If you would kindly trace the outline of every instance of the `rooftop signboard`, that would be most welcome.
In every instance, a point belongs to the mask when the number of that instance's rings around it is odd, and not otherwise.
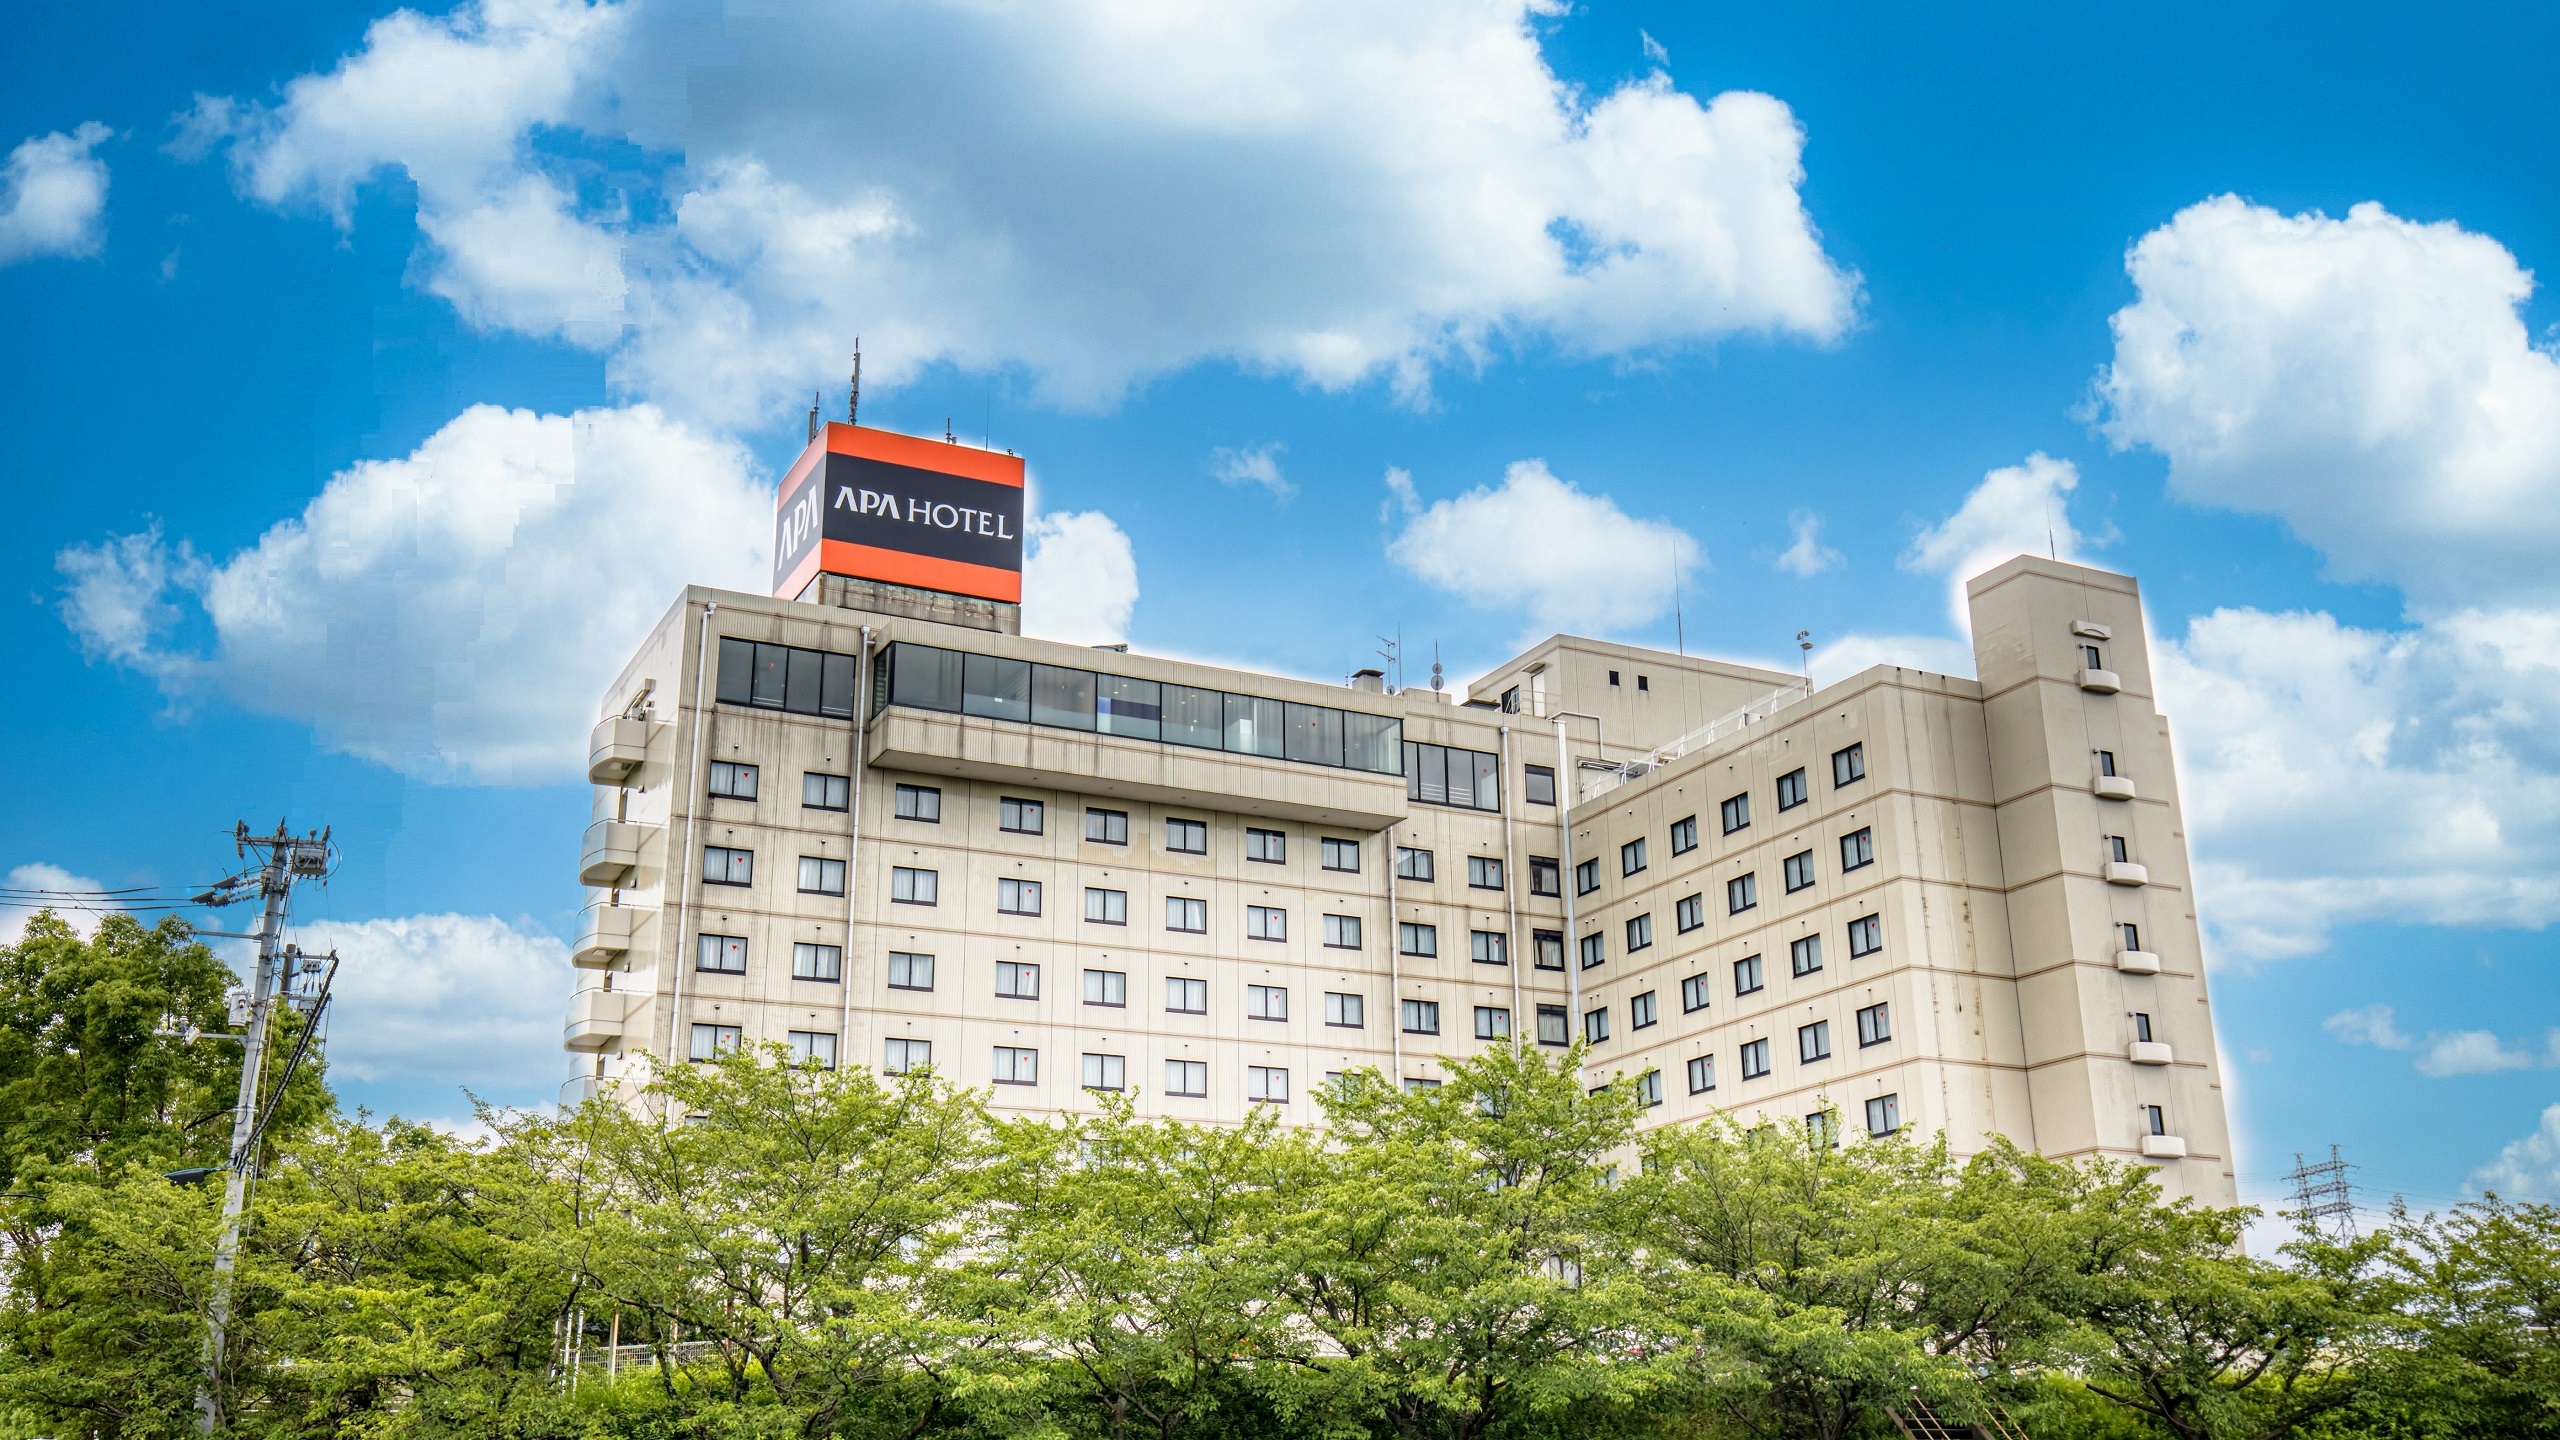
[[[777,490],[773,594],[794,599],[822,572],[1008,603],[1020,603],[1026,467],[1019,456],[829,421],[787,474]]]

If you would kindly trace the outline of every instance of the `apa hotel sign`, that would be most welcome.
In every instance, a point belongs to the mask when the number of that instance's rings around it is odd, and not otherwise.
[[[1024,522],[1024,462],[1017,456],[830,421],[778,487],[774,546],[774,595],[794,599],[822,572],[1018,604]]]

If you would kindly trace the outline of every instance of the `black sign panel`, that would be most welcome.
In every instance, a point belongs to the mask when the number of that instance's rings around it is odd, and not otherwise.
[[[823,538],[1017,572],[1021,570],[1025,488],[835,453],[826,455]]]

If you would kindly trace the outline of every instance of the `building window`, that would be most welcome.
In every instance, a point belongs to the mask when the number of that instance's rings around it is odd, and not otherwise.
[[[1246,1014],[1249,1019],[1279,1022],[1285,1022],[1288,1018],[1287,988],[1282,986],[1248,985],[1246,989]]]
[[[1647,991],[1633,997],[1630,1002],[1630,1029],[1650,1028],[1658,1021],[1657,992]]]
[[[1361,994],[1328,992],[1324,996],[1326,1025],[1339,1028],[1365,1028],[1365,999]]]
[[[1736,997],[1760,991],[1764,984],[1764,970],[1762,956],[1754,954],[1733,963]]]
[[[841,896],[845,893],[846,874],[845,861],[823,857],[801,856],[798,863],[798,891],[804,893]]]
[[[704,852],[703,878],[706,883],[744,886],[751,884],[753,860],[752,850],[707,845]]]
[[[1599,887],[1599,863],[1596,857],[1579,862],[1576,866],[1576,892],[1578,896],[1590,894]]]
[[[2141,952],[2142,947],[2137,923],[2126,922],[2119,925],[2124,950]]]
[[[1088,969],[1083,971],[1083,1001],[1084,1005],[1114,1008],[1125,1008],[1127,979],[1126,972],[1107,970]]]
[[[999,803],[999,829],[1004,832],[1037,835],[1045,834],[1045,807],[1042,801],[1007,797],[1001,797]]]
[[[1653,930],[1650,913],[1630,917],[1625,923],[1626,941],[1625,949],[1630,953],[1650,947],[1653,939]]]
[[[798,942],[793,945],[792,975],[795,979],[836,983],[841,980],[842,947],[808,942]]]
[[[1609,1010],[1604,1006],[1586,1011],[1584,1017],[1584,1029],[1586,1042],[1596,1044],[1607,1041],[1610,1037]]]
[[[997,964],[995,992],[998,997],[1031,1000],[1039,999],[1040,966],[1036,963],[1004,961]]]
[[[2116,760],[2113,751],[2099,750],[2097,754],[2100,776],[2108,778],[2117,777]]]
[[[1165,984],[1166,1000],[1165,1008],[1168,1013],[1206,1014],[1206,983],[1203,979],[1168,977]]]
[[[1284,908],[1261,906],[1248,906],[1246,913],[1246,938],[1267,941],[1285,941],[1287,937],[1287,914]]]
[[[1721,819],[1723,832],[1728,835],[1750,825],[1749,798],[1746,793],[1728,798],[1721,803]]]
[[[1524,768],[1524,795],[1528,803],[1550,806],[1557,804],[1555,773],[1551,767],[1527,764]]]
[[[2136,1041],[2150,1043],[2153,1039],[2151,1017],[2148,1013],[2136,1012],[2133,1017]]]
[[[1553,858],[1532,856],[1529,861],[1529,891],[1531,895],[1552,897],[1561,895],[1559,862]]]
[[[1399,950],[1404,955],[1423,957],[1436,957],[1436,926],[1411,922],[1400,922],[1398,926]]]
[[[891,901],[901,903],[931,906],[938,904],[938,871],[901,867],[893,867],[891,878]]]
[[[1126,926],[1127,922],[1127,891],[1087,887],[1085,891],[1085,918],[1088,923]]]
[[[1870,915],[1850,922],[1848,929],[1850,954],[1852,958],[1860,958],[1877,952],[1882,948],[1880,916]]]
[[[1435,1035],[1440,1033],[1438,1002],[1407,999],[1400,1002],[1401,1027],[1405,1033]]]
[[[2119,863],[2129,863],[2129,849],[2125,837],[2114,835],[2104,836],[2108,849],[2108,858]]]
[[[758,769],[757,765],[733,762],[714,761],[709,764],[709,794],[714,797],[753,801],[758,797]]]
[[[1620,686],[1620,673],[1615,669],[1608,671],[1608,682],[1610,686],[1615,687]]]
[[[1511,1012],[1506,1008],[1478,1006],[1474,1008],[1475,1036],[1481,1040],[1499,1040],[1511,1038]]]
[[[998,880],[998,912],[1005,914],[1037,917],[1041,912],[1041,882],[1007,878]]]
[[[1288,1069],[1278,1067],[1247,1066],[1246,1098],[1250,1103],[1286,1104],[1290,1098]]]
[[[1838,1148],[1837,1118],[1835,1113],[1827,1110],[1810,1113],[1805,1116],[1806,1131],[1809,1143],[1817,1147],[1834,1149]]]
[[[1399,879],[1428,883],[1436,880],[1433,851],[1398,846],[1395,853],[1396,875]]]
[[[1180,897],[1166,897],[1166,930],[1174,932],[1206,934],[1206,901],[1201,899]]]
[[[1756,871],[1728,880],[1728,914],[1739,913],[1756,907]]]
[[[1857,1010],[1856,1014],[1859,1042],[1862,1047],[1883,1043],[1891,1038],[1888,1005],[1883,1002]]]
[[[1709,1092],[1715,1088],[1714,1058],[1711,1054],[1690,1059],[1687,1063],[1689,1091],[1692,1095]]]
[[[1862,828],[1857,831],[1843,837],[1841,843],[1842,867],[1844,871],[1851,871],[1872,863],[1874,858],[1872,828]]]
[[[1403,1087],[1407,1094],[1424,1094],[1440,1088],[1441,1084],[1440,1080],[1415,1077],[1406,1077],[1403,1081]]]
[[[1579,942],[1581,968],[1586,970],[1605,963],[1605,939],[1601,933],[1596,931],[1582,937]]]
[[[1323,944],[1329,948],[1360,949],[1362,942],[1361,917],[1328,914],[1323,916]]]
[[[1129,840],[1128,817],[1125,812],[1089,807],[1085,813],[1085,838],[1088,842],[1115,845],[1127,845]]]
[[[1663,1103],[1661,1076],[1659,1070],[1650,1070],[1639,1076],[1636,1083],[1636,1093],[1641,1104],[1647,1108],[1657,1107]]]
[[[819,772],[804,772],[803,783],[803,808],[833,811],[843,811],[849,809],[850,777]]]
[[[1474,963],[1502,966],[1508,964],[1506,935],[1500,932],[1470,930],[1470,954]]]
[[[1499,858],[1472,856],[1468,858],[1468,883],[1471,888],[1500,890],[1504,887],[1503,864]]]
[[[1641,691],[1649,691],[1649,677],[1639,673],[1637,680],[1637,688]]]
[[[890,1075],[903,1075],[911,1072],[930,1069],[932,1062],[932,1042],[925,1040],[891,1038],[886,1041],[883,1072]]]
[[[1815,866],[1813,853],[1809,850],[1786,858],[1783,864],[1784,883],[1787,893],[1793,893],[1812,886],[1815,882]]]
[[[719,646],[716,695],[719,702],[846,718],[853,716],[856,657],[723,636]]]
[[[2142,1107],[2146,1133],[2156,1136],[2166,1135],[2164,1107],[2157,1105],[2147,1105]]]
[[[1801,767],[1779,778],[1777,782],[1778,809],[1783,813],[1807,802],[1809,795],[1806,771]]]
[[[2083,645],[2081,649],[2086,667],[2091,670],[2104,670],[2101,647],[2093,645]]]
[[[1286,847],[1286,833],[1280,831],[1249,827],[1245,831],[1245,857],[1248,861],[1277,864],[1285,863]]]
[[[1740,1049],[1742,1073],[1744,1080],[1763,1078],[1770,1073],[1768,1042],[1765,1038],[1745,1042]]]
[[[838,1036],[831,1032],[794,1031],[787,1031],[786,1042],[794,1063],[829,1070],[836,1068]]]
[[[1166,1093],[1172,1097],[1201,1098],[1207,1094],[1207,1064],[1200,1061],[1168,1060],[1166,1064]]]
[[[1086,1053],[1082,1056],[1083,1088],[1096,1091],[1121,1092],[1125,1087],[1125,1056],[1113,1054]]]
[[[1205,822],[1175,818],[1169,818],[1164,821],[1165,850],[1170,853],[1206,855],[1208,827]]]
[[[934,974],[935,959],[934,955],[892,951],[889,956],[888,982],[889,988],[922,991],[932,991],[935,985]]]
[[[1543,1045],[1564,1046],[1570,1044],[1570,1018],[1564,1006],[1542,1004],[1536,1007],[1537,1042]]]
[[[1622,877],[1639,873],[1647,868],[1647,845],[1642,837],[1621,845]]]
[[[746,972],[747,940],[743,937],[706,934],[698,934],[697,953],[697,971],[711,973],[742,975]]]
[[[931,823],[939,823],[941,811],[941,793],[938,788],[901,783],[895,787],[895,818]]]
[[[1898,1096],[1889,1094],[1865,1101],[1866,1124],[1870,1137],[1883,1138],[1891,1135],[1899,1129]]]
[[[1514,685],[1502,690],[1499,700],[1499,706],[1504,713],[1515,714],[1520,711],[1520,686]]]
[[[1708,1007],[1710,1001],[1710,987],[1707,975],[1703,972],[1683,979],[1681,989],[1684,1014]]]
[[[1697,821],[1694,815],[1674,822],[1670,829],[1671,852],[1676,856],[1688,853],[1697,847]]]
[[[1407,741],[1402,745],[1409,800],[1487,811],[1500,810],[1499,755]]]
[[[1325,870],[1357,874],[1360,868],[1360,844],[1356,841],[1328,837],[1320,839],[1320,865]]]
[[[1790,942],[1791,971],[1793,975],[1800,977],[1820,971],[1823,967],[1820,939],[1819,935],[1808,935]]]
[[[1854,744],[1832,754],[1835,789],[1863,779],[1866,773],[1862,744]]]
[[[1831,1053],[1828,1020],[1813,1023],[1799,1028],[1800,1061],[1810,1063],[1829,1058]]]
[[[742,1043],[742,1028],[735,1025],[696,1023],[691,1026],[689,1058],[695,1061],[708,1061],[739,1050]]]
[[[1703,923],[1703,895],[1692,895],[1675,902],[1675,922],[1679,933],[1686,933],[1701,927]]]

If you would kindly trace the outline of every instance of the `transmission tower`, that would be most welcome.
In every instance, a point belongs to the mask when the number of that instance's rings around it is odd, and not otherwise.
[[[2308,1163],[2300,1152],[2296,1152],[2296,1167],[2286,1178],[2293,1183],[2296,1207],[2308,1221],[2341,1242],[2356,1238],[2355,1210],[2348,1173],[2354,1167],[2343,1160],[2335,1143],[2326,1162]]]

